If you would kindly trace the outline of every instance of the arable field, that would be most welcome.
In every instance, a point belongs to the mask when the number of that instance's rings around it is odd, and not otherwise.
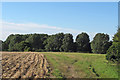
[[[3,70],[2,77],[5,78],[47,78],[45,77],[49,76],[49,66],[46,59],[43,54],[35,53],[19,53],[15,52],[17,53],[3,53],[2,56],[3,56],[2,59],[2,72]]]
[[[105,58],[105,55],[103,54],[99,54],[81,53],[73,53],[55,52],[3,52],[2,55],[2,72],[3,70],[2,77],[5,78],[118,78],[118,68],[117,64],[109,63],[108,62]]]

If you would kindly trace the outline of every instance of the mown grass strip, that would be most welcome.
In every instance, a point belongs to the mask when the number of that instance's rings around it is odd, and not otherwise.
[[[52,72],[56,74],[53,74],[59,77],[61,76],[64,77],[68,77],[73,75],[74,77],[85,78],[118,78],[118,69],[117,65],[114,64],[114,66],[112,63],[108,63],[105,58],[105,54],[96,54],[80,53],[73,53],[57,52],[53,52],[49,53],[45,53],[46,57],[47,55],[48,57],[47,56],[48,60],[52,65],[53,70],[55,70]],[[89,69],[90,65],[92,66],[91,68],[91,72]]]

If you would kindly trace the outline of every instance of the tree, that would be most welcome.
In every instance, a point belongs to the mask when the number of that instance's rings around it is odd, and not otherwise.
[[[54,51],[59,52],[61,48],[62,44],[62,41],[64,37],[64,34],[62,33],[57,33],[59,34],[52,35],[48,38],[47,39],[45,42],[46,42],[45,45],[46,43],[45,47],[46,51]]]
[[[110,47],[109,36],[109,35],[103,33],[100,33],[96,34],[92,42],[91,43],[92,52],[94,53],[105,54],[109,47]]]
[[[29,51],[30,49],[30,44],[28,42],[22,41],[20,43],[16,43],[14,46],[14,51]]]
[[[15,44],[20,42],[23,41],[22,36],[18,34],[14,35],[11,35],[10,38],[11,39],[7,38],[9,39],[9,43],[8,47],[9,49],[8,50],[10,51],[14,51],[15,50],[14,47]]]
[[[73,38],[72,34],[65,34],[65,35],[62,42],[63,42],[62,47],[61,45],[61,50],[59,51],[70,52],[75,51],[73,50],[74,48]]]
[[[3,41],[1,39],[0,41],[0,51],[2,51],[2,45]]]
[[[120,42],[120,28],[118,27],[117,33],[114,35],[113,40],[115,42]]]
[[[113,61],[117,61],[118,62],[120,58],[120,42],[115,42],[111,45],[113,46],[110,46],[110,47],[107,51],[106,59],[109,60]]]
[[[114,36],[113,38],[113,42],[111,46],[107,51],[106,59],[109,60],[114,61],[118,61],[116,62],[120,63],[120,27],[118,27],[118,31],[117,32]]]
[[[28,38],[27,37],[26,42],[30,43],[32,50],[32,51],[36,51],[40,49],[44,49],[44,46],[46,45],[43,44],[46,39],[47,39],[48,35],[46,34],[30,34]]]
[[[2,45],[3,51],[9,51],[7,50],[12,51],[14,51],[14,47],[16,43],[20,43],[21,41],[25,41],[26,38],[28,38],[28,34],[26,35],[14,34],[16,35],[10,34],[12,35],[9,35],[7,39],[4,41]]]
[[[78,35],[77,34],[76,41],[77,51],[80,52],[91,52],[90,42],[89,37],[87,33],[82,33]]]
[[[8,36],[6,40],[2,43],[2,51],[8,51],[10,42],[12,38],[14,35],[12,34]]]

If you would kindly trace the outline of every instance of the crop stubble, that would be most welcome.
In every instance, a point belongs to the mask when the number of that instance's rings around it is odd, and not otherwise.
[[[35,53],[8,53],[6,52],[2,54],[2,77],[5,78],[46,78],[50,76],[50,70],[49,65],[44,55],[43,54]]]

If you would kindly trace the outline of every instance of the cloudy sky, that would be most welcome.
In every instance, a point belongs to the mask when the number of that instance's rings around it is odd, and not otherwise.
[[[91,41],[97,32],[98,33],[105,33],[109,34],[111,39],[112,39],[112,37],[115,33],[117,29],[118,21],[118,3],[116,2],[3,2],[2,5],[2,35],[1,40],[5,40],[6,39],[8,35],[13,34],[17,34],[17,33],[21,34],[38,33],[42,33],[53,34],[61,32],[74,34],[73,35],[75,40],[76,35],[82,32],[85,32],[89,34]]]

